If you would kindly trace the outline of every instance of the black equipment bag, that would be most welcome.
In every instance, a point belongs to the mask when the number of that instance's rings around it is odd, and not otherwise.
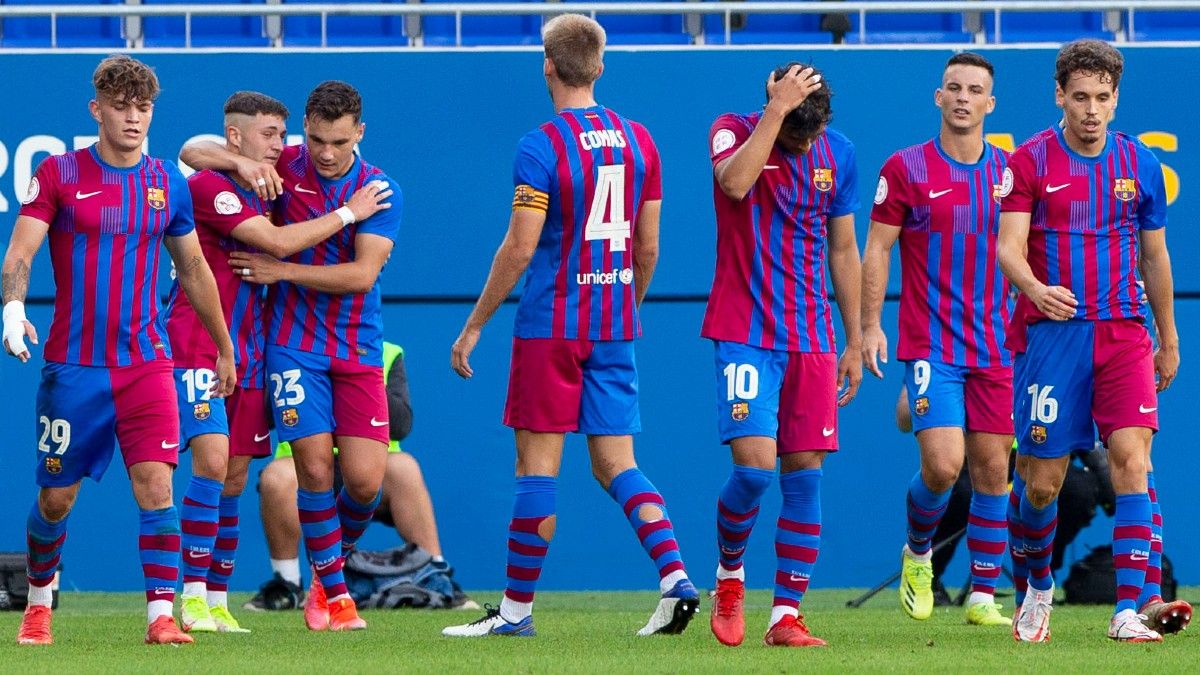
[[[1116,600],[1116,578],[1111,544],[1091,549],[1088,555],[1077,561],[1071,566],[1068,578],[1063,584],[1066,602],[1072,604],[1114,604]],[[1162,575],[1161,586],[1163,599],[1170,602],[1176,598],[1177,585],[1170,560],[1164,555],[1162,559]]]

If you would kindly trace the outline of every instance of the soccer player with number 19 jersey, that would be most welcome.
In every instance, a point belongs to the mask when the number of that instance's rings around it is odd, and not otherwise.
[[[1170,262],[1165,239],[1166,197],[1161,166],[1150,150],[1133,137],[1107,129],[1117,104],[1124,59],[1113,47],[1099,40],[1080,40],[1062,47],[1056,61],[1056,99],[1064,114],[1063,124],[1043,131],[1024,143],[1012,156],[1003,181],[999,258],[1004,274],[1022,291],[1006,341],[1015,352],[1014,417],[1026,484],[1019,508],[1030,587],[1012,627],[1018,641],[1047,642],[1054,585],[1049,568],[1057,518],[1056,500],[1072,450],[1091,444],[1095,425],[1108,450],[1116,501],[1113,547],[1118,603],[1108,631],[1110,639],[1127,642],[1161,641],[1161,635],[1148,625],[1157,623],[1137,611],[1146,607],[1160,619],[1161,598],[1143,596],[1153,528],[1148,472],[1152,434],[1158,429],[1158,392],[1167,388],[1179,368],[1178,337],[1173,315]],[[1155,352],[1144,324],[1137,283],[1139,269],[1156,323],[1160,347]]]
[[[662,596],[654,614],[638,634],[680,633],[698,608],[698,596],[685,571],[662,496],[635,465],[632,435],[640,431],[633,340],[641,334],[638,313],[657,259],[661,182],[659,155],[645,127],[595,103],[594,84],[603,70],[604,30],[593,19],[569,13],[547,23],[543,31],[545,50],[544,74],[558,115],[522,138],[514,168],[515,195],[508,235],[497,253],[483,292],[452,350],[452,366],[464,378],[473,374],[468,360],[483,327],[529,267],[516,319],[505,422],[516,430],[517,486],[508,540],[508,580],[501,605],[473,623],[444,628],[444,636],[534,635],[532,608],[536,583],[555,528],[556,481],[566,431],[586,433],[594,474],[623,511],[657,569]]]

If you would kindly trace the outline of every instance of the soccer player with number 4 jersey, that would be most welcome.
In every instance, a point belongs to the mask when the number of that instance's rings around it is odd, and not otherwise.
[[[1015,640],[1048,642],[1054,585],[1049,568],[1057,519],[1057,497],[1072,450],[1091,443],[1096,426],[1108,450],[1116,504],[1113,545],[1118,600],[1107,636],[1121,642],[1158,642],[1163,632],[1178,630],[1190,619],[1190,608],[1162,602],[1153,584],[1145,584],[1155,531],[1150,464],[1151,439],[1158,426],[1158,393],[1170,386],[1179,366],[1179,338],[1174,321],[1172,276],[1165,235],[1166,198],[1162,168],[1152,152],[1134,137],[1107,129],[1117,106],[1124,59],[1112,46],[1097,40],[1079,40],[1062,47],[1055,63],[1056,99],[1064,121],[1028,139],[1012,156],[1003,179],[999,261],[1005,275],[1022,291],[1005,342],[1015,352],[1014,419],[1024,481],[1019,510],[1029,588],[1012,626]],[[1155,351],[1145,327],[1137,282],[1140,274],[1154,317],[1159,344]]]
[[[823,646],[826,642],[810,634],[799,609],[819,551],[821,526],[820,483],[825,455],[837,450],[837,410],[855,397],[861,378],[859,310],[860,268],[853,216],[858,206],[855,148],[843,134],[827,127],[832,117],[830,88],[815,69],[794,62],[774,70],[766,79],[767,102],[762,113],[720,115],[709,135],[717,225],[717,265],[701,334],[715,344],[718,427],[722,442],[730,445],[734,467],[716,502],[719,568],[710,628],[721,643],[735,647],[744,640],[744,552],[765,491],[775,480],[777,458],[783,503],[775,534],[774,600],[764,644],[775,646]],[[840,359],[836,356],[832,315],[827,295],[827,260],[848,345]]]
[[[568,13],[550,20],[544,27],[544,73],[557,116],[521,138],[513,174],[515,189],[510,225],[480,297],[452,349],[451,366],[464,378],[473,374],[469,359],[484,326],[521,278],[527,275],[515,325],[505,424],[514,428],[517,448],[516,493],[508,540],[507,585],[500,605],[475,622],[443,629],[443,635],[459,637],[535,635],[532,613],[535,588],[556,525],[556,484],[566,431],[586,434],[594,476],[621,508],[659,573],[660,603],[638,635],[681,633],[698,608],[698,595],[686,573],[662,495],[635,465],[632,436],[640,430],[633,340],[640,335],[639,308],[656,266],[662,193],[660,160],[646,128],[595,102],[594,87],[603,70],[604,29],[592,19]]]
[[[1009,626],[993,596],[1007,542],[1008,457],[1013,435],[1008,403],[1012,400],[1012,355],[1002,346],[1009,313],[1008,285],[996,262],[996,239],[1000,216],[999,191],[1007,153],[983,140],[983,120],[994,108],[992,63],[969,51],[951,57],[933,99],[941,113],[941,129],[936,138],[893,154],[881,169],[863,262],[863,363],[875,376],[884,377],[878,361],[887,362],[888,344],[881,322],[891,248],[900,241],[902,277],[897,357],[905,363],[905,387],[921,456],[920,469],[910,481],[907,497],[908,538],[902,553],[900,600],[903,610],[914,619],[929,619],[933,610],[931,541],[949,502],[953,487],[968,457],[973,490],[966,538],[971,558],[971,594],[965,610],[968,624]]]
[[[58,567],[69,515],[84,477],[100,480],[119,445],[141,515],[138,541],[147,601],[147,644],[180,644],[194,641],[177,627],[172,616],[180,556],[180,520],[172,498],[172,472],[177,463],[180,438],[170,343],[161,319],[158,286],[160,245],[165,245],[176,267],[177,278],[213,346],[202,365],[214,374],[206,381],[208,394],[216,399],[231,394],[236,380],[233,346],[223,317],[217,287],[194,229],[191,194],[177,166],[141,153],[160,86],[151,68],[125,55],[102,60],[92,76],[97,97],[88,106],[99,127],[97,144],[42,161],[29,185],[3,266],[4,340],[6,350],[26,362],[30,356],[23,337],[38,342],[23,308],[32,258],[48,233],[56,292],[54,311],[37,400],[38,444],[36,475],[40,493],[27,521],[29,602],[18,636],[19,644],[51,644],[51,583]]]

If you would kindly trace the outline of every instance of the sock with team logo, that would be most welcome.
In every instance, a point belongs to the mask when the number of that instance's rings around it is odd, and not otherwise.
[[[52,606],[52,583],[61,559],[61,550],[66,538],[66,518],[56,523],[50,523],[41,514],[36,501],[30,511],[27,521],[27,576],[29,588],[28,605]]]
[[[155,510],[139,510],[139,552],[145,583],[148,621],[152,622],[160,616],[172,616],[173,605],[179,571],[181,548],[180,518],[177,509],[173,506]]]
[[[910,482],[907,498],[907,518],[908,522],[907,541],[910,552],[921,557],[931,552],[933,536],[946,510],[951,494],[951,489],[940,493],[934,493],[926,485],[919,470]]]
[[[608,493],[623,510],[630,524],[633,528],[643,548],[652,560],[659,574],[661,593],[668,593],[680,580],[688,579],[664,500],[656,488],[636,466],[622,472],[613,479],[608,488]]]
[[[719,551],[718,579],[733,578],[744,580],[743,558],[748,540],[757,518],[762,496],[775,479],[775,470],[736,465],[722,488],[717,501],[717,540]]]
[[[209,569],[207,579],[208,603],[211,606],[227,607],[228,583],[234,569],[236,551],[240,534],[239,521],[239,496],[220,496],[218,530],[212,557],[212,563]]]
[[[1139,609],[1152,601],[1161,601],[1161,587],[1163,544],[1162,534],[1163,528],[1163,517],[1155,485],[1154,473],[1149,471],[1147,475],[1148,491],[1152,511],[1150,553],[1147,563],[1145,582],[1138,600]]]
[[[531,475],[517,477],[512,519],[509,527],[506,578],[506,586],[500,608],[501,617],[516,624],[531,614],[536,587],[555,525],[556,497],[556,478],[551,476],[540,476]]]
[[[967,531],[967,544],[971,562],[971,592],[994,596],[996,586],[1002,567],[1002,560],[1007,547],[1007,524],[1006,520],[1007,494],[995,495],[986,495],[977,491],[972,494]]]
[[[1152,511],[1150,499],[1147,493],[1117,495],[1113,534],[1113,556],[1116,575],[1116,613],[1127,609],[1138,610],[1137,602],[1143,588],[1151,546],[1151,533]]]
[[[1024,549],[1024,535],[1021,521],[1020,506],[1025,487],[1025,481],[1018,473],[1014,471],[1008,501],[1007,515],[1009,539],[1009,546],[1012,562],[1012,573],[1015,596],[1015,606],[1019,607],[1023,604],[1028,585],[1028,572]]]
[[[212,555],[218,530],[220,496],[223,486],[220,481],[200,476],[192,476],[184,495],[180,512],[182,535],[184,596],[204,595],[209,570],[212,564]]]
[[[315,573],[319,578],[330,601],[349,596],[343,573],[343,558],[341,554],[342,535],[333,490],[318,492],[300,489],[297,493],[297,503],[301,527],[307,552]]]
[[[1057,499],[1042,509],[1035,508],[1028,499],[1027,493],[1022,492],[1020,511],[1024,544],[1024,550],[1028,573],[1028,587],[1040,591],[1050,590],[1054,583],[1050,567],[1053,550],[1053,544],[1057,526]]]
[[[808,469],[781,474],[779,481],[783,499],[781,511],[777,524],[775,543],[777,562],[771,625],[775,624],[785,615],[797,615],[819,552],[821,523],[820,486],[821,469]]]
[[[342,556],[348,556],[372,519],[381,499],[382,491],[377,492],[371,502],[364,504],[355,500],[344,486],[337,497],[337,511],[341,527],[342,537]]]

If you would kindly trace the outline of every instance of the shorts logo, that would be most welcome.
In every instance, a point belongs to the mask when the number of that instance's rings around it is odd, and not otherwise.
[[[57,475],[61,473],[63,468],[61,459],[58,457],[46,457],[45,462],[45,468],[48,474]]]
[[[203,421],[209,419],[211,412],[211,408],[209,402],[194,403],[193,410],[194,418],[199,421]]]
[[[740,402],[732,404],[731,416],[734,421],[741,422],[747,420],[750,414],[749,403],[747,402]]]
[[[146,199],[149,206],[157,210],[161,210],[165,209],[166,203],[165,193],[164,188],[152,187],[147,189]]]
[[[1038,425],[1033,425],[1030,432],[1030,436],[1032,441],[1039,444],[1045,443],[1047,439],[1047,431],[1046,427]]]
[[[929,410],[929,401],[928,397],[922,396],[915,399],[914,408],[915,413],[919,416],[925,415]]]
[[[812,180],[814,185],[819,191],[826,192],[830,191],[834,186],[833,172],[833,168],[814,168],[812,174]]]
[[[1115,197],[1120,200],[1126,202],[1132,201],[1136,196],[1136,180],[1127,178],[1119,178],[1114,180],[1113,192]]]
[[[287,408],[282,411],[281,416],[282,423],[286,426],[293,427],[298,424],[299,420],[298,410],[294,408]]]

